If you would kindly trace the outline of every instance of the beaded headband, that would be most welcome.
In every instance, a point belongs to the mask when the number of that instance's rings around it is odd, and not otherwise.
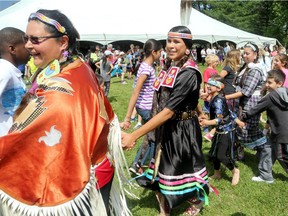
[[[58,31],[59,32],[63,34],[66,34],[66,30],[65,27],[64,27],[58,22],[57,21],[46,16],[41,13],[32,13],[31,15],[30,13],[29,20],[35,18],[47,24],[54,26]]]
[[[168,32],[168,37],[176,38],[187,39],[191,39],[192,41],[192,34],[183,33],[173,32]]]
[[[214,80],[210,78],[209,77],[207,84],[217,87],[221,89],[225,88],[224,87],[224,84],[222,82]]]

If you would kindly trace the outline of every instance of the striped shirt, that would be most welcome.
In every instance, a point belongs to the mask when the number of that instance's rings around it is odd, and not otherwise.
[[[151,110],[152,108],[153,96],[154,90],[152,86],[155,80],[155,71],[153,67],[149,65],[145,62],[142,62],[138,70],[136,79],[135,82],[137,86],[137,81],[141,74],[142,75],[146,75],[147,77],[146,81],[145,81],[141,90],[140,91],[139,96],[136,102],[136,107],[142,109],[147,110]]]

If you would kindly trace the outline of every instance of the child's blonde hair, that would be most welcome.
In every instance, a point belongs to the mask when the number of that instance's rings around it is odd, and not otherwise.
[[[207,65],[211,65],[212,63],[219,62],[220,61],[218,56],[214,54],[209,54],[205,59],[205,61]]]
[[[225,65],[223,66],[230,66],[234,72],[238,71],[239,67],[238,69],[240,62],[240,58],[241,54],[239,50],[234,49],[228,52],[223,64]]]

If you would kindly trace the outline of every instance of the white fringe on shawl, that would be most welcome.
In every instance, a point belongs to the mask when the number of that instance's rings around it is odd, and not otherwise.
[[[124,153],[122,148],[121,139],[121,131],[118,118],[115,114],[115,117],[110,124],[110,129],[108,137],[109,149],[112,156],[112,160],[114,161],[115,171],[117,178],[114,178],[113,181],[111,190],[110,195],[110,214],[117,216],[131,216],[132,214],[128,208],[127,205],[124,191],[129,195],[135,198],[140,199],[123,187],[124,184],[129,186],[130,190],[133,185],[132,184],[127,177],[128,176],[130,178],[128,167]]]
[[[83,215],[87,216],[91,215],[87,209],[88,208],[91,212],[93,216],[106,216],[106,210],[100,193],[96,188],[95,171],[95,167],[91,167],[90,180],[80,194],[72,200],[56,206],[46,207],[33,206],[22,203],[11,197],[3,191],[0,190],[0,216],[76,216]],[[131,216],[132,214],[127,206],[125,195],[124,191],[131,196],[138,199],[140,199],[123,187],[124,184],[128,185],[130,188],[134,186],[126,176],[130,177],[128,167],[122,147],[121,142],[121,131],[118,119],[116,115],[114,119],[110,125],[110,129],[108,137],[109,146],[112,157],[111,161],[114,161],[115,171],[117,178],[114,177],[110,194],[110,214],[117,216]]]
[[[100,192],[95,188],[96,182],[95,177],[95,173],[93,168],[91,168],[89,181],[81,193],[72,200],[62,204],[54,206],[48,207],[41,207],[33,205],[28,205],[18,201],[7,194],[4,191],[0,190],[0,216],[52,216],[76,216],[83,215],[88,216],[92,215],[107,216],[106,211]]]

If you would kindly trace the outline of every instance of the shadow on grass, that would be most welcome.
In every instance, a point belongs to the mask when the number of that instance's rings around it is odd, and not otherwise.
[[[288,176],[283,175],[285,174],[280,173],[276,173],[276,175],[273,171],[273,174],[274,178],[278,180],[279,181],[280,180],[285,182],[288,181]]]
[[[245,164],[246,166],[250,168],[253,173],[253,174],[258,176],[259,172],[258,170],[258,166],[259,160],[255,154],[256,154],[256,151],[249,151],[245,150],[244,156],[245,154],[245,160],[240,162],[241,163]]]
[[[108,95],[108,100],[110,103],[113,102],[117,101],[117,98],[114,96],[109,97]]]
[[[236,212],[236,213],[230,215],[233,216],[246,216],[246,214],[240,212]]]
[[[141,197],[140,200],[131,198],[128,196],[126,196],[127,202],[129,207],[132,212],[134,212],[138,211],[143,208],[148,209],[146,208],[157,210],[159,209],[158,202],[156,198],[155,194],[153,191],[139,187],[139,191],[143,189],[143,192],[138,194],[138,197]],[[152,205],[150,204],[152,203]],[[152,202],[151,201],[152,199]]]

